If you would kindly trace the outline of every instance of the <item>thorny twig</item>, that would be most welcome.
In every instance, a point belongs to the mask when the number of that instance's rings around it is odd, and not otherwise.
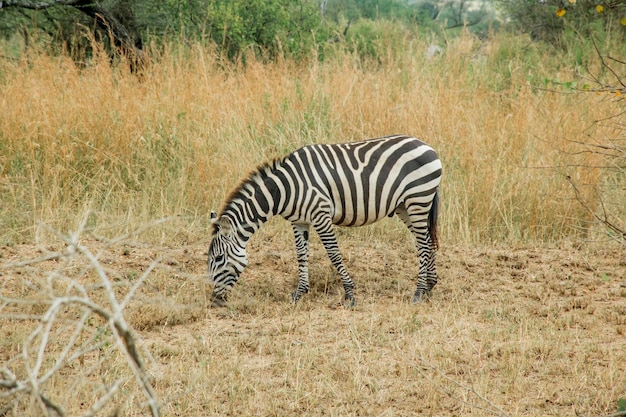
[[[49,260],[82,257],[88,261],[89,267],[80,273],[81,277],[88,270],[94,271],[100,282],[98,288],[103,291],[108,303],[94,301],[82,284],[58,271],[50,273],[43,288],[29,282],[27,286],[30,290],[42,289],[45,299],[21,300],[0,295],[2,310],[9,306],[24,307],[45,304],[49,305],[42,316],[27,314],[10,314],[5,316],[15,319],[34,320],[40,322],[21,346],[21,356],[26,377],[19,377],[9,368],[19,357],[12,358],[0,371],[0,398],[12,398],[0,413],[4,413],[18,404],[20,395],[27,395],[34,399],[43,414],[50,416],[66,416],[63,407],[45,395],[47,381],[67,365],[83,358],[90,352],[101,349],[109,343],[99,339],[104,335],[99,331],[78,346],[78,341],[87,330],[86,326],[93,316],[100,317],[105,323],[110,333],[106,336],[123,356],[145,397],[152,416],[160,416],[159,402],[141,358],[134,333],[126,322],[122,313],[140,286],[158,265],[160,260],[154,261],[127,293],[122,302],[118,301],[112,283],[95,255],[85,246],[79,243],[79,239],[84,230],[89,213],[86,213],[77,231],[67,236],[45,225],[39,225],[67,244],[63,252],[48,254],[37,259],[5,264],[3,268],[10,269],[33,265]],[[83,416],[93,416],[109,404],[127,378],[121,377],[102,389],[103,393]],[[52,362],[49,353],[51,340],[60,340],[66,339],[60,353]],[[65,296],[55,295],[54,283],[63,282],[67,285]],[[69,308],[78,308],[81,314],[75,319],[67,319],[63,314]],[[67,329],[68,324],[73,330]],[[44,373],[44,363],[47,369]]]
[[[618,81],[622,88],[626,90],[626,83],[623,81],[621,76],[610,66],[608,64],[602,55],[600,50],[596,42],[594,37],[591,37],[592,43],[603,67],[607,68],[613,75],[617,81]],[[622,63],[621,61],[615,59],[611,59],[617,62]],[[599,80],[596,77],[596,81],[600,84]]]
[[[624,164],[626,160],[626,147],[617,144],[625,140],[624,136],[619,138],[604,138],[601,142],[589,143],[578,141],[570,141],[588,148],[580,152],[602,156],[607,164],[599,167],[584,167],[588,168],[597,168],[606,172],[615,171],[623,175],[626,171]],[[610,215],[603,199],[599,196],[598,201],[601,207],[601,213],[593,209],[584,198],[577,185],[570,175],[564,175],[573,189],[577,200],[588,213],[610,231],[615,234],[610,237],[622,245],[626,244],[626,230],[610,219]],[[626,61],[603,55],[594,37],[591,37],[592,44],[603,68],[610,72],[614,79],[613,85],[606,84],[597,76],[588,71],[589,75],[598,88],[583,90],[587,91],[614,91],[619,95],[626,94],[626,81],[623,75],[610,66],[607,60],[626,66]],[[621,110],[602,119],[595,120],[593,124],[587,128],[585,132],[598,125],[609,120],[613,122],[615,131],[624,131],[625,126],[622,121],[626,110]]]
[[[566,175],[566,179],[572,187],[575,193],[577,201],[582,205],[585,210],[608,229],[614,232],[620,238],[612,237],[617,241],[623,244],[626,244],[626,230],[623,230],[610,220],[606,209],[603,202],[600,198],[600,202],[602,206],[602,217],[594,210],[590,207],[582,196],[580,191],[573,180],[570,175]]]

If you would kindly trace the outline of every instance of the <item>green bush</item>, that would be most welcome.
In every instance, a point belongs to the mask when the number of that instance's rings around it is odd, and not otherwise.
[[[324,41],[327,35],[324,31],[320,31],[320,16],[313,3],[304,1],[296,2],[284,0],[220,0],[209,3],[207,14],[207,26],[208,34],[213,40],[229,58],[234,58],[249,48],[258,48],[273,57],[283,53],[291,56],[306,53],[318,42]]]
[[[381,62],[387,59],[393,59],[404,52],[402,48],[406,43],[406,38],[413,35],[410,29],[404,25],[397,22],[385,20],[380,20],[360,19],[352,25],[347,33],[345,41],[348,49],[362,60],[369,61],[376,61]]]
[[[532,39],[544,41],[560,47],[566,47],[571,43],[567,42],[573,33],[580,38],[587,38],[592,35],[597,36],[611,36],[616,43],[622,42],[626,33],[626,4],[621,0],[499,0],[500,5],[504,12],[520,30],[530,34]]]

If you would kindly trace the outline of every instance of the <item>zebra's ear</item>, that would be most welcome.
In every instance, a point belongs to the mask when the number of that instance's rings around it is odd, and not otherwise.
[[[221,232],[222,229],[220,220],[218,216],[215,211],[211,211],[210,216],[210,222],[213,227],[213,234]]]
[[[229,218],[224,216],[224,217],[218,219],[216,224],[220,233],[225,236],[230,237],[231,235],[232,230],[232,226],[231,222]]]
[[[210,223],[215,226],[215,231],[220,233],[226,236],[230,236],[232,230],[232,226],[230,220],[226,217],[219,218],[215,212],[216,211],[211,211],[210,218]]]

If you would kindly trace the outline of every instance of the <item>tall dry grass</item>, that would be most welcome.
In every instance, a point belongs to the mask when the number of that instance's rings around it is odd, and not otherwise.
[[[93,213],[89,225],[96,233],[115,235],[160,217],[179,215],[184,219],[155,238],[162,240],[192,239],[205,235],[207,211],[220,206],[226,194],[255,165],[306,144],[322,142],[343,142],[395,133],[408,133],[424,139],[439,151],[444,165],[441,223],[445,242],[550,242],[584,235],[585,214],[566,183],[565,174],[591,186],[600,180],[596,170],[583,168],[594,165],[594,154],[567,154],[575,142],[588,140],[589,126],[610,112],[610,102],[594,95],[564,95],[533,89],[527,81],[546,76],[565,80],[573,75],[559,57],[507,36],[483,42],[467,35],[450,42],[444,55],[428,61],[424,57],[426,42],[406,40],[378,62],[368,62],[350,53],[338,51],[324,61],[263,63],[251,61],[244,67],[222,63],[212,49],[201,45],[175,46],[151,50],[151,64],[141,77],[129,73],[123,65],[112,65],[104,55],[80,69],[67,57],[28,51],[17,61],[3,61],[0,70],[0,228],[5,242],[34,240],[35,224],[41,220],[61,230],[72,228],[88,207]],[[403,227],[397,222],[354,233],[396,234]]]

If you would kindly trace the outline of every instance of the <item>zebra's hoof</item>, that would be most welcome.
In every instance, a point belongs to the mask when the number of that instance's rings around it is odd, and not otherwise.
[[[345,298],[343,302],[343,307],[349,309],[356,307],[356,299],[353,297],[349,298]]]
[[[226,305],[226,300],[223,296],[219,296],[213,295],[211,298],[211,307],[225,307]]]
[[[430,291],[419,290],[417,291],[416,291],[412,300],[412,303],[415,304],[421,303],[427,300],[430,296]]]

